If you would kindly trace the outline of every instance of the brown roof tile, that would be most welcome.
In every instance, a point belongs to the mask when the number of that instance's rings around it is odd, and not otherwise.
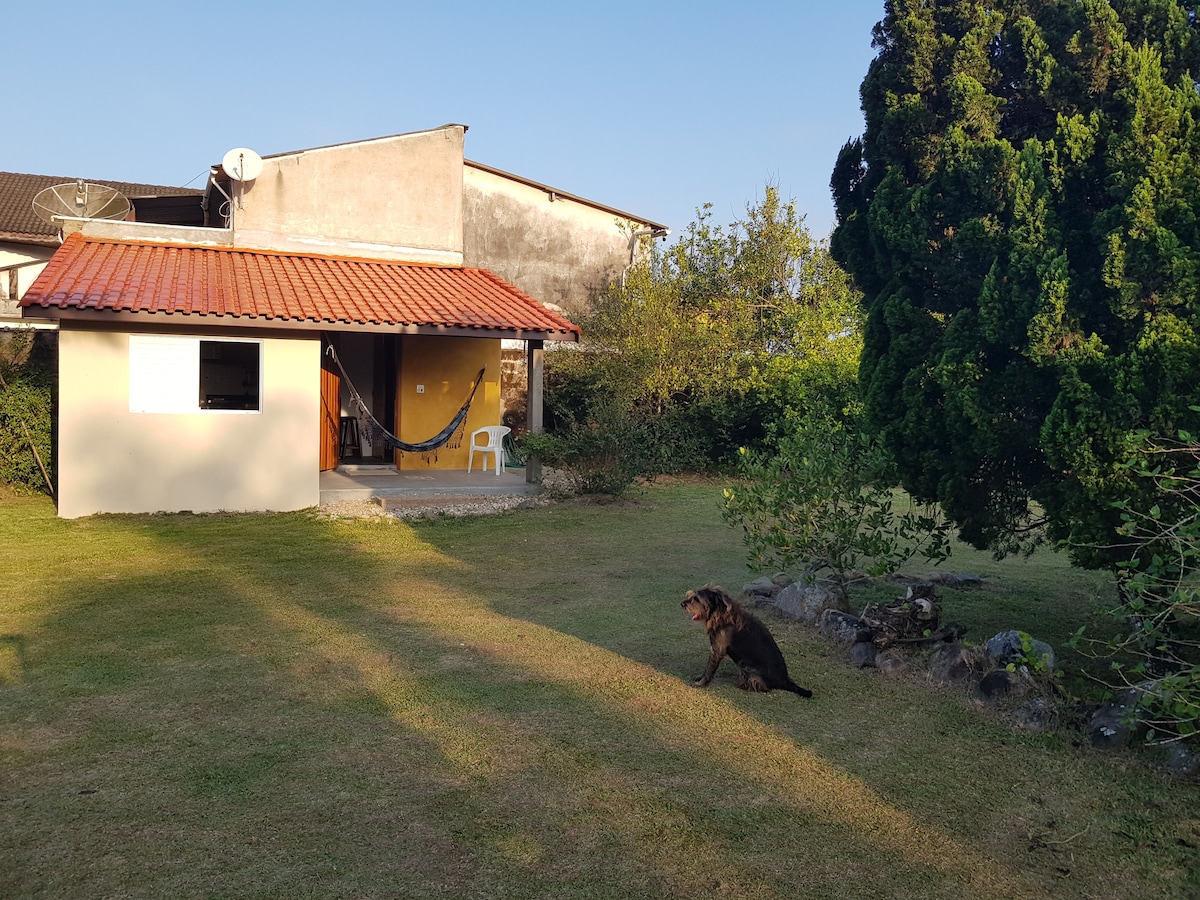
[[[451,328],[503,337],[539,334],[550,340],[579,340],[579,327],[486,270],[229,248],[152,244],[91,239],[77,233],[69,235],[22,299],[21,306],[36,314],[69,318],[74,311],[97,311],[154,315],[229,316],[275,323],[308,323],[381,328]]]
[[[51,245],[57,245],[58,228],[42,221],[33,210],[32,201],[39,191],[57,185],[75,182],[78,178],[4,172],[0,172],[0,239]],[[155,197],[200,197],[204,191],[184,188],[100,180],[85,179],[89,183],[112,187],[131,199]]]

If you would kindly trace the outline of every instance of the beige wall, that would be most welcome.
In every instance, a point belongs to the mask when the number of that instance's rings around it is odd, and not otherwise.
[[[443,447],[434,454],[399,453],[399,468],[406,470],[437,469],[466,469],[468,465],[468,439],[473,430],[484,426],[500,424],[500,341],[480,338],[407,336],[402,338],[397,399],[400,439],[413,443],[429,439],[445,427],[464,402],[480,369],[486,366],[484,378],[476,393],[466,420],[463,439],[459,448]],[[475,467],[482,465],[484,456],[476,454]]]
[[[264,339],[263,344],[263,411],[258,414],[150,414],[129,412],[129,333],[61,328],[60,335],[58,473],[59,515],[67,519],[102,512],[295,510],[319,504],[319,385],[320,345],[318,339]],[[225,340],[229,335],[218,332],[210,336]]]
[[[240,246],[257,246],[272,249],[398,259],[462,265],[462,204],[463,126],[453,125],[429,131],[283,154],[264,159],[263,171],[254,181],[244,183],[233,201],[235,242]],[[233,193],[240,188],[236,182],[229,187]]]
[[[540,301],[558,306],[570,317],[588,310],[590,298],[612,281],[620,279],[637,244],[633,236],[639,226],[615,213],[466,163],[463,173],[463,241],[465,265],[488,269]]]

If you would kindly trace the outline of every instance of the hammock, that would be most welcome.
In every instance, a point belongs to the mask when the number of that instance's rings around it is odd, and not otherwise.
[[[429,439],[415,443],[405,442],[382,426],[372,414],[349,378],[332,344],[327,344],[326,352],[335,363],[348,390],[353,404],[369,422],[367,433],[368,439],[381,438],[387,446],[408,452],[429,453],[445,446],[458,447],[461,443],[464,423],[474,396],[484,376],[486,365],[481,369],[466,400],[446,427]]]

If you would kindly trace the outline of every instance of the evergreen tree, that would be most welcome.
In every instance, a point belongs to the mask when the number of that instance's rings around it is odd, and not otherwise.
[[[869,424],[895,456],[904,488],[921,500],[938,500],[970,543],[1004,552],[1044,533],[1069,543],[1078,562],[1094,566],[1119,559],[1117,502],[1147,490],[1128,467],[1139,432],[1200,431],[1200,339],[1196,333],[1200,283],[1200,100],[1195,79],[1200,65],[1195,3],[1160,0],[889,0],[873,37],[877,52],[861,87],[866,132],[844,146],[830,181],[838,218],[830,250],[863,291],[866,322],[860,376]]]

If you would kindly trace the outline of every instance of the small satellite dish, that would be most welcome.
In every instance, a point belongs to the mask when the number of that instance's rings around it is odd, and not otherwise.
[[[263,160],[256,152],[247,148],[234,148],[227,152],[222,159],[222,168],[234,181],[252,181],[257,178],[263,169]]]
[[[81,179],[76,181],[45,188],[37,193],[32,202],[33,210],[43,222],[53,225],[55,217],[67,217],[97,219],[124,220],[132,207],[129,200],[113,187],[85,182]]]

